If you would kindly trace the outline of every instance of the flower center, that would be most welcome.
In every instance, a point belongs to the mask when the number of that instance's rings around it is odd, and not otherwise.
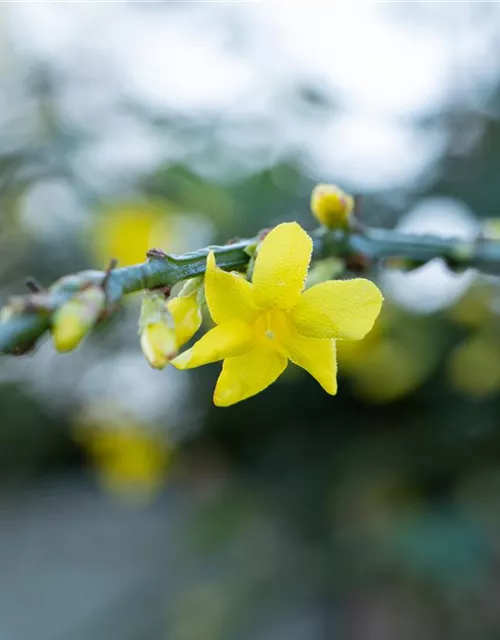
[[[286,315],[282,310],[272,309],[261,313],[254,324],[254,335],[256,340],[268,348],[282,352],[286,336],[288,332],[288,321]]]

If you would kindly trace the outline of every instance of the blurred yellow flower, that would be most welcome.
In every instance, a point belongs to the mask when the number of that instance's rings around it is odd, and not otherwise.
[[[492,304],[495,293],[495,287],[490,283],[481,278],[477,278],[475,282],[469,287],[461,298],[453,305],[448,310],[448,316],[458,324],[468,327],[479,327],[484,325],[488,322],[492,315]]]
[[[470,337],[456,347],[449,358],[448,369],[451,382],[456,389],[465,394],[477,397],[484,397],[500,391],[500,344],[484,332]]]
[[[360,395],[373,403],[389,403],[407,395],[415,390],[425,379],[429,371],[427,360],[421,357],[421,353],[409,345],[393,340],[386,339],[370,349],[370,351],[364,354],[363,363],[353,374],[354,385]]]
[[[349,219],[353,212],[355,203],[353,197],[343,191],[335,185],[329,184],[319,184],[312,190],[311,201],[311,209],[313,214],[320,223],[329,228],[334,228],[345,227]]]
[[[352,380],[353,386],[358,395],[372,403],[390,403],[411,393],[421,385],[431,372],[438,356],[432,344],[432,334],[416,325],[409,326],[402,330],[401,325],[409,321],[395,308],[387,304],[371,332],[362,340],[357,342],[345,341],[338,341],[338,355],[340,364]]]
[[[102,421],[92,422],[82,421],[75,430],[75,438],[87,453],[91,462],[104,489],[116,496],[134,501],[142,501],[155,495],[163,485],[168,466],[172,455],[171,445],[166,441],[163,434],[156,433],[146,425],[140,425],[120,416],[119,412],[108,422],[103,415]]]
[[[335,394],[337,389],[335,339],[361,339],[370,331],[380,311],[383,298],[377,287],[370,281],[362,279],[323,282],[303,291],[312,252],[312,240],[297,223],[285,223],[277,226],[265,237],[258,249],[251,283],[237,274],[225,272],[217,267],[213,253],[208,254],[205,278],[205,293],[210,314],[217,325],[206,334],[190,349],[176,357],[172,363],[181,370],[224,359],[224,364],[213,395],[216,406],[228,406],[255,395],[269,386],[283,373],[289,360],[307,370],[329,394]]]
[[[165,247],[171,244],[173,229],[168,217],[169,207],[165,204],[139,202],[117,204],[106,208],[99,216],[92,230],[91,237],[91,247],[100,266],[107,264],[111,258],[116,258],[120,266],[127,266],[144,261],[148,250],[155,247]]]

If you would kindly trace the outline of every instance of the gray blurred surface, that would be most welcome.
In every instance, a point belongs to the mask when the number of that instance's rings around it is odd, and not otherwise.
[[[179,512],[172,497],[167,509],[158,506],[136,507],[116,504],[74,478],[65,477],[33,488],[19,489],[0,499],[0,639],[5,640],[54,640],[91,638],[97,640],[149,638],[163,637],[165,628],[167,586],[173,582],[172,569],[176,530],[173,517],[179,523]]]

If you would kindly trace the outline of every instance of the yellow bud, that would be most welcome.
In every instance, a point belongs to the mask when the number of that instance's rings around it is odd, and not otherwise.
[[[177,355],[178,351],[175,329],[162,322],[156,322],[145,326],[140,336],[140,341],[142,350],[150,365],[156,369],[162,369]]]
[[[142,350],[151,366],[160,369],[165,367],[178,353],[180,347],[190,340],[202,324],[201,302],[203,294],[203,278],[192,278],[185,283],[178,296],[170,299],[166,303],[164,296],[156,292],[149,292],[143,299],[139,330]]]
[[[198,300],[198,295],[196,292],[187,296],[180,295],[168,301],[167,307],[174,320],[177,343],[179,348],[186,344],[196,332],[199,328],[202,322],[202,315],[200,306]]]
[[[169,361],[177,355],[178,351],[174,320],[166,305],[164,295],[156,292],[149,292],[143,297],[139,327],[140,341],[142,350],[152,368],[161,369],[168,365]]]
[[[77,294],[71,299],[63,304],[54,314],[52,322],[52,335],[55,348],[60,352],[65,352],[75,349],[94,325],[105,307],[106,300],[104,292],[101,288],[91,286]]]
[[[312,190],[311,201],[311,208],[312,212],[318,221],[323,225],[329,228],[340,228],[345,227],[354,209],[354,198],[340,189],[339,187],[329,184],[319,184]]]

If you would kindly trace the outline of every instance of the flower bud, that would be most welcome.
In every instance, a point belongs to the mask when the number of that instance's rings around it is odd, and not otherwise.
[[[70,351],[76,348],[97,321],[105,307],[106,301],[105,293],[100,287],[90,286],[77,294],[56,310],[52,320],[52,335],[55,348],[60,352]]]
[[[188,342],[201,326],[202,320],[202,314],[201,309],[203,294],[202,278],[193,278],[185,284],[179,295],[169,300],[167,304],[167,308],[173,318],[174,322],[178,349]]]
[[[340,189],[339,187],[329,184],[318,184],[312,191],[310,206],[313,214],[320,223],[329,228],[341,228],[345,227],[354,209],[354,198]]]
[[[163,295],[153,292],[149,292],[143,298],[139,328],[141,348],[150,365],[154,368],[161,369],[168,365],[171,359],[177,355],[178,349],[174,320],[168,310]]]
[[[140,341],[142,350],[150,365],[156,369],[163,369],[177,354],[177,343],[174,329],[161,322],[157,322],[152,324],[148,324],[140,334]]]

